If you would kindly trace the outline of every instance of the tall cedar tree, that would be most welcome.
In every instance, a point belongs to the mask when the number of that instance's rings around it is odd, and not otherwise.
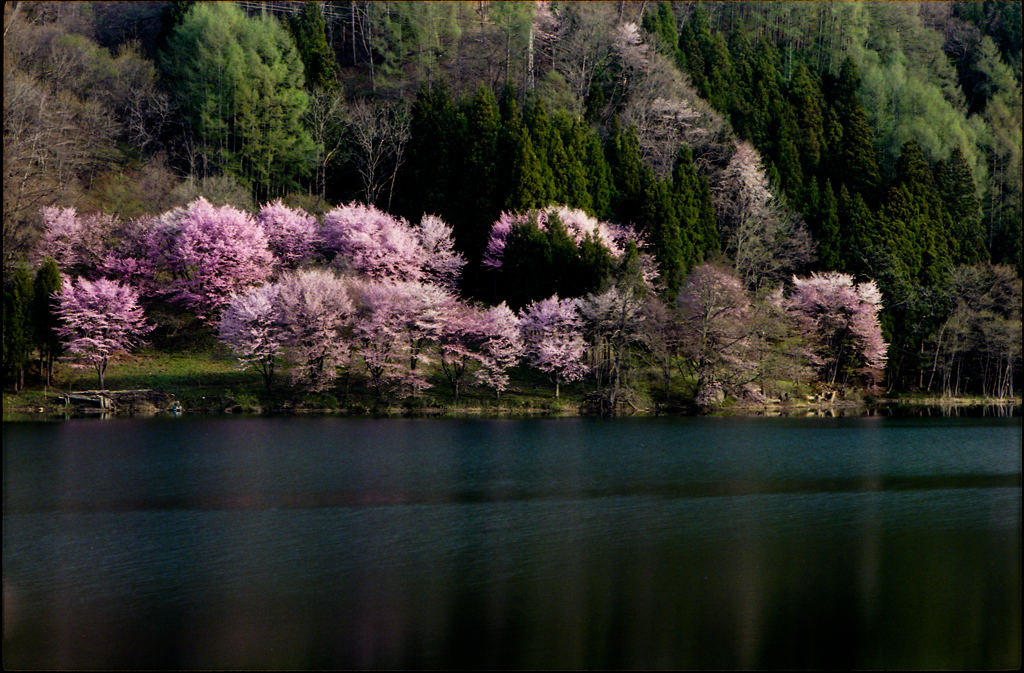
[[[860,195],[869,205],[877,203],[879,189],[881,181],[879,168],[873,142],[873,133],[857,93],[860,80],[852,60],[848,58],[843,63],[836,89],[836,97],[833,104],[836,110],[838,123],[841,128],[841,141],[830,144],[832,164],[831,177],[838,182],[842,182],[853,192]]]
[[[37,271],[34,282],[33,313],[33,320],[36,330],[36,339],[40,360],[40,372],[48,386],[52,381],[54,359],[62,353],[63,347],[56,330],[59,325],[59,321],[56,311],[56,295],[61,289],[62,284],[60,272],[55,261],[47,257]]]
[[[32,278],[27,268],[20,265],[4,288],[3,353],[5,374],[12,376],[17,391],[23,388],[25,383],[25,370],[35,345],[35,328],[32,314],[34,294]]]
[[[936,186],[952,222],[956,246],[956,262],[963,264],[973,264],[987,261],[988,252],[985,246],[985,233],[981,226],[981,206],[973,174],[960,146],[956,146],[952,151],[948,160],[937,161],[934,171]]]
[[[289,27],[304,68],[305,83],[308,88],[330,89],[334,87],[337,67],[333,51],[326,37],[326,25],[320,7],[320,2],[303,3],[301,11],[289,17]]]

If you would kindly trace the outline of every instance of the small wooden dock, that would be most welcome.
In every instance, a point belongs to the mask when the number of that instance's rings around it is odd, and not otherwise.
[[[66,407],[71,406],[93,408],[101,410],[152,408],[165,410],[173,407],[176,403],[173,395],[145,389],[139,390],[101,391],[93,390],[62,393],[61,397]]]

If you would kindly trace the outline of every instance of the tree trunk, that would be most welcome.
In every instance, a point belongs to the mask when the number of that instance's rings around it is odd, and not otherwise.
[[[531,20],[529,31],[528,50],[527,77],[527,90],[531,92],[534,88],[534,26]]]

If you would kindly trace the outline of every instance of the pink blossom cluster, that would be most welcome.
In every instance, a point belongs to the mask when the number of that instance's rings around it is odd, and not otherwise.
[[[335,255],[335,265],[344,271],[377,280],[424,281],[454,291],[466,260],[455,250],[451,228],[436,216],[426,215],[417,227],[370,206],[352,204],[335,208],[325,215],[322,227],[304,210],[287,207],[280,200],[264,205],[256,218],[230,206],[215,207],[202,196],[184,208],[175,208],[159,215],[126,222],[104,215],[79,216],[74,209],[47,208],[42,211],[44,230],[36,256],[53,256],[63,271],[94,277],[112,276],[129,281],[149,297],[167,296],[213,321],[231,296],[266,282],[277,271],[294,269],[311,259],[322,245]]]
[[[320,240],[320,228],[316,218],[300,208],[294,209],[287,206],[280,199],[262,207],[256,221],[263,230],[267,240],[268,246],[281,265],[286,268],[296,268],[300,263],[313,255]]]
[[[335,265],[344,272],[359,274],[374,280],[407,281],[426,281],[451,290],[455,288],[465,262],[461,254],[455,251],[451,227],[434,215],[425,215],[418,226],[413,226],[405,220],[391,215],[371,206],[353,203],[330,210],[323,218],[322,234],[326,247],[336,253]]]
[[[100,213],[78,215],[75,208],[44,207],[41,211],[43,226],[43,232],[37,245],[34,257],[39,260],[45,257],[52,257],[63,273],[81,271],[92,277],[99,277],[102,262],[106,255],[105,239],[112,234],[116,221],[114,217]]]
[[[412,228],[404,219],[397,218],[374,207],[355,203],[333,209],[324,215],[322,230],[326,246],[337,253],[336,262],[343,271],[361,274],[376,280],[386,279],[391,280],[416,281],[423,277],[423,266],[427,260],[424,249]]]
[[[559,383],[580,380],[589,370],[584,361],[586,346],[583,334],[583,320],[578,309],[578,301],[571,299],[560,300],[556,294],[549,298],[526,306],[520,313],[520,325],[525,347],[525,355],[529,363],[540,370],[553,376],[556,386],[556,397]]]
[[[844,361],[855,360],[858,365],[858,372],[873,383],[879,381],[886,362],[888,346],[883,339],[878,313],[882,306],[881,294],[874,280],[855,284],[851,275],[835,272],[813,273],[807,278],[793,278],[794,292],[788,297],[788,309],[817,356],[815,360],[829,381],[835,380]]]
[[[508,387],[509,379],[507,370],[518,363],[524,352],[524,343],[521,335],[519,318],[503,302],[497,306],[484,309],[462,302],[453,309],[439,342],[442,369],[452,385],[453,396],[458,399],[461,382],[472,366],[476,366],[475,378],[478,383],[494,390],[497,396]]]
[[[177,223],[177,232],[164,260],[174,276],[168,289],[173,299],[195,310],[201,315],[219,309],[237,291],[260,284],[270,277],[274,258],[267,246],[267,235],[251,216],[230,206],[216,207],[201,197],[188,207]]]
[[[293,381],[311,390],[324,390],[336,379],[339,368],[355,362],[363,367],[371,387],[382,396],[391,391],[401,397],[416,395],[429,386],[427,366],[437,354],[444,367],[460,354],[467,355],[463,375],[471,364],[478,369],[478,381],[499,391],[508,385],[506,370],[517,363],[521,349],[517,320],[504,304],[485,310],[463,302],[445,288],[426,282],[382,280],[340,275],[326,268],[286,273],[280,280],[232,297],[220,323],[220,337],[236,355],[242,368],[259,366],[269,387],[275,359],[281,356],[290,362]]]
[[[147,323],[142,308],[138,305],[138,292],[126,285],[103,278],[93,281],[82,278],[77,281],[65,280],[61,290],[55,297],[62,324],[57,330],[61,337],[67,340],[66,359],[95,368],[98,375],[100,388],[104,387],[104,376],[110,359],[115,353],[131,351],[142,344],[142,337],[154,328]]]

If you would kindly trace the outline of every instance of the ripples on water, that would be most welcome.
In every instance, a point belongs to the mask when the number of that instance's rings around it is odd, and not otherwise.
[[[525,421],[419,421],[352,419],[211,419],[4,424],[4,663],[9,667],[60,668],[734,668],[767,667],[947,668],[1016,667],[1020,657],[1021,419],[966,418],[537,420]]]

